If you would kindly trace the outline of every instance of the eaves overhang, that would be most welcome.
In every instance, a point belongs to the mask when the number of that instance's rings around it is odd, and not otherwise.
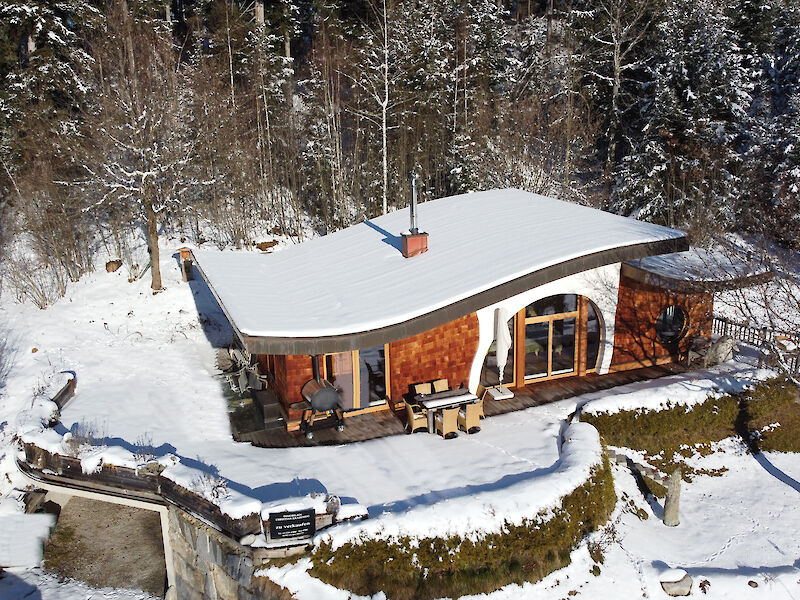
[[[210,289],[228,318],[243,346],[253,354],[300,355],[315,355],[347,351],[381,345],[419,334],[526,291],[565,277],[605,266],[655,255],[686,251],[690,248],[686,236],[674,237],[611,248],[583,255],[536,270],[417,317],[380,328],[338,335],[314,337],[268,337],[251,335],[239,329],[226,309],[212,283],[202,270],[202,265],[196,263]]]

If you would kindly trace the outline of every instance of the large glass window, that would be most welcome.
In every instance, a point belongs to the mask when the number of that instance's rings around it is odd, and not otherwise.
[[[371,406],[384,403],[389,397],[387,369],[386,346],[382,345],[359,350],[325,355],[324,360],[324,376],[340,393],[340,403],[343,410],[353,410],[367,408]]]
[[[526,323],[525,330],[525,378],[548,376],[549,350],[549,321],[536,323]]]
[[[387,397],[385,346],[384,345],[359,350],[360,390],[360,407],[362,408],[385,401]]]
[[[343,410],[350,410],[354,408],[354,388],[353,359],[352,352],[342,352],[325,356],[325,369],[326,379],[340,392],[340,404]]]
[[[578,296],[573,294],[551,296],[537,301],[525,308],[525,378],[529,380],[567,374],[576,371],[576,329],[579,315],[578,306]]]
[[[561,319],[554,319],[552,322],[552,339],[551,343],[552,355],[552,362],[551,375],[568,373],[574,371],[575,367],[575,333],[576,317]]]
[[[586,370],[592,370],[596,369],[599,355],[601,336],[601,324],[599,316],[596,309],[592,303],[587,301],[587,333]]]
[[[571,294],[567,295],[561,295],[551,296],[537,301],[526,307],[526,317],[528,318],[555,315],[555,314],[568,313],[577,311],[577,295]]]

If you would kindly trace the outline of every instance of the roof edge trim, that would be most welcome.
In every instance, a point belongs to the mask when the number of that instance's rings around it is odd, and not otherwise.
[[[415,318],[389,326],[361,332],[332,336],[310,337],[270,337],[250,336],[237,330],[235,323],[231,322],[232,326],[248,351],[254,354],[303,355],[315,355],[347,351],[376,346],[410,337],[429,330],[526,291],[565,277],[611,264],[649,256],[684,251],[689,249],[687,238],[683,236],[613,248],[577,257],[530,273]],[[230,322],[230,316],[212,286],[208,285]]]
[[[713,293],[737,289],[765,283],[774,278],[775,272],[771,270],[760,273],[735,277],[725,280],[683,280],[650,271],[634,264],[624,263],[622,267],[622,274],[633,280],[658,288],[681,293]]]

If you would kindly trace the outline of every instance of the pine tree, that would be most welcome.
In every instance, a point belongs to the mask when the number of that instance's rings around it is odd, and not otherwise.
[[[713,3],[673,0],[667,10],[666,19],[659,29],[660,37],[664,41],[663,52],[655,58],[652,69],[653,81],[648,90],[650,95],[644,111],[643,135],[634,144],[634,150],[625,158],[619,171],[613,199],[613,209],[642,218],[702,231],[709,223],[731,224],[736,217],[735,204],[740,190],[738,144],[739,123],[745,118],[745,108],[750,102],[745,74],[726,16],[715,9]]]

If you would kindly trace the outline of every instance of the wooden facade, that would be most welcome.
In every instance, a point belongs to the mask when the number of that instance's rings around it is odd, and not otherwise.
[[[479,327],[476,313],[471,314],[411,337],[387,344],[388,353],[386,360],[388,390],[387,407],[400,411],[411,384],[445,378],[452,387],[467,386],[469,374],[479,341]],[[312,361],[309,355],[277,355],[269,357],[260,354],[259,362],[263,371],[271,363],[275,394],[281,402],[288,421],[293,422],[301,419],[302,411],[290,409],[290,405],[303,400],[300,391],[304,383],[313,377]],[[365,412],[371,408],[365,408],[356,412]],[[324,371],[324,360],[319,361]]]
[[[640,282],[622,275],[619,288],[619,296],[615,319],[615,331],[611,370],[616,371],[677,361],[684,357],[693,338],[699,336],[711,336],[713,316],[713,295],[709,293],[679,293]],[[669,306],[676,306],[687,316],[687,323],[683,334],[675,343],[664,343],[656,333],[656,323],[661,313]]]
[[[410,384],[447,378],[451,387],[467,386],[471,367],[479,343],[479,327],[477,315],[472,313],[464,317],[437,327],[429,331],[390,344],[391,376],[392,397],[397,405],[409,391]]]
[[[638,281],[622,275],[620,279],[614,327],[614,344],[610,372],[675,362],[684,356],[693,337],[711,335],[713,298],[709,293],[678,293]],[[476,312],[464,316],[419,334],[384,345],[385,363],[386,403],[375,406],[363,407],[345,414],[351,415],[378,410],[401,410],[412,384],[443,378],[448,380],[451,387],[468,386],[469,375],[479,343],[479,324]],[[577,309],[567,313],[538,317],[527,316],[525,307],[515,314],[513,331],[514,345],[509,359],[514,361],[513,380],[503,382],[508,388],[523,387],[552,379],[593,375],[595,365],[587,365],[587,316],[591,309],[591,298],[577,296]],[[525,376],[525,322],[548,322],[548,319],[565,317],[575,319],[574,370],[532,379]],[[272,372],[275,393],[284,409],[290,429],[294,429],[302,413],[289,407],[303,399],[300,393],[303,384],[313,377],[311,357],[307,355],[261,356],[258,363]],[[678,307],[686,316],[686,328],[674,343],[664,343],[656,333],[656,324],[660,314],[669,306]],[[325,359],[320,356],[321,376],[325,376]],[[357,369],[358,355],[356,350],[353,354],[353,366]]]

